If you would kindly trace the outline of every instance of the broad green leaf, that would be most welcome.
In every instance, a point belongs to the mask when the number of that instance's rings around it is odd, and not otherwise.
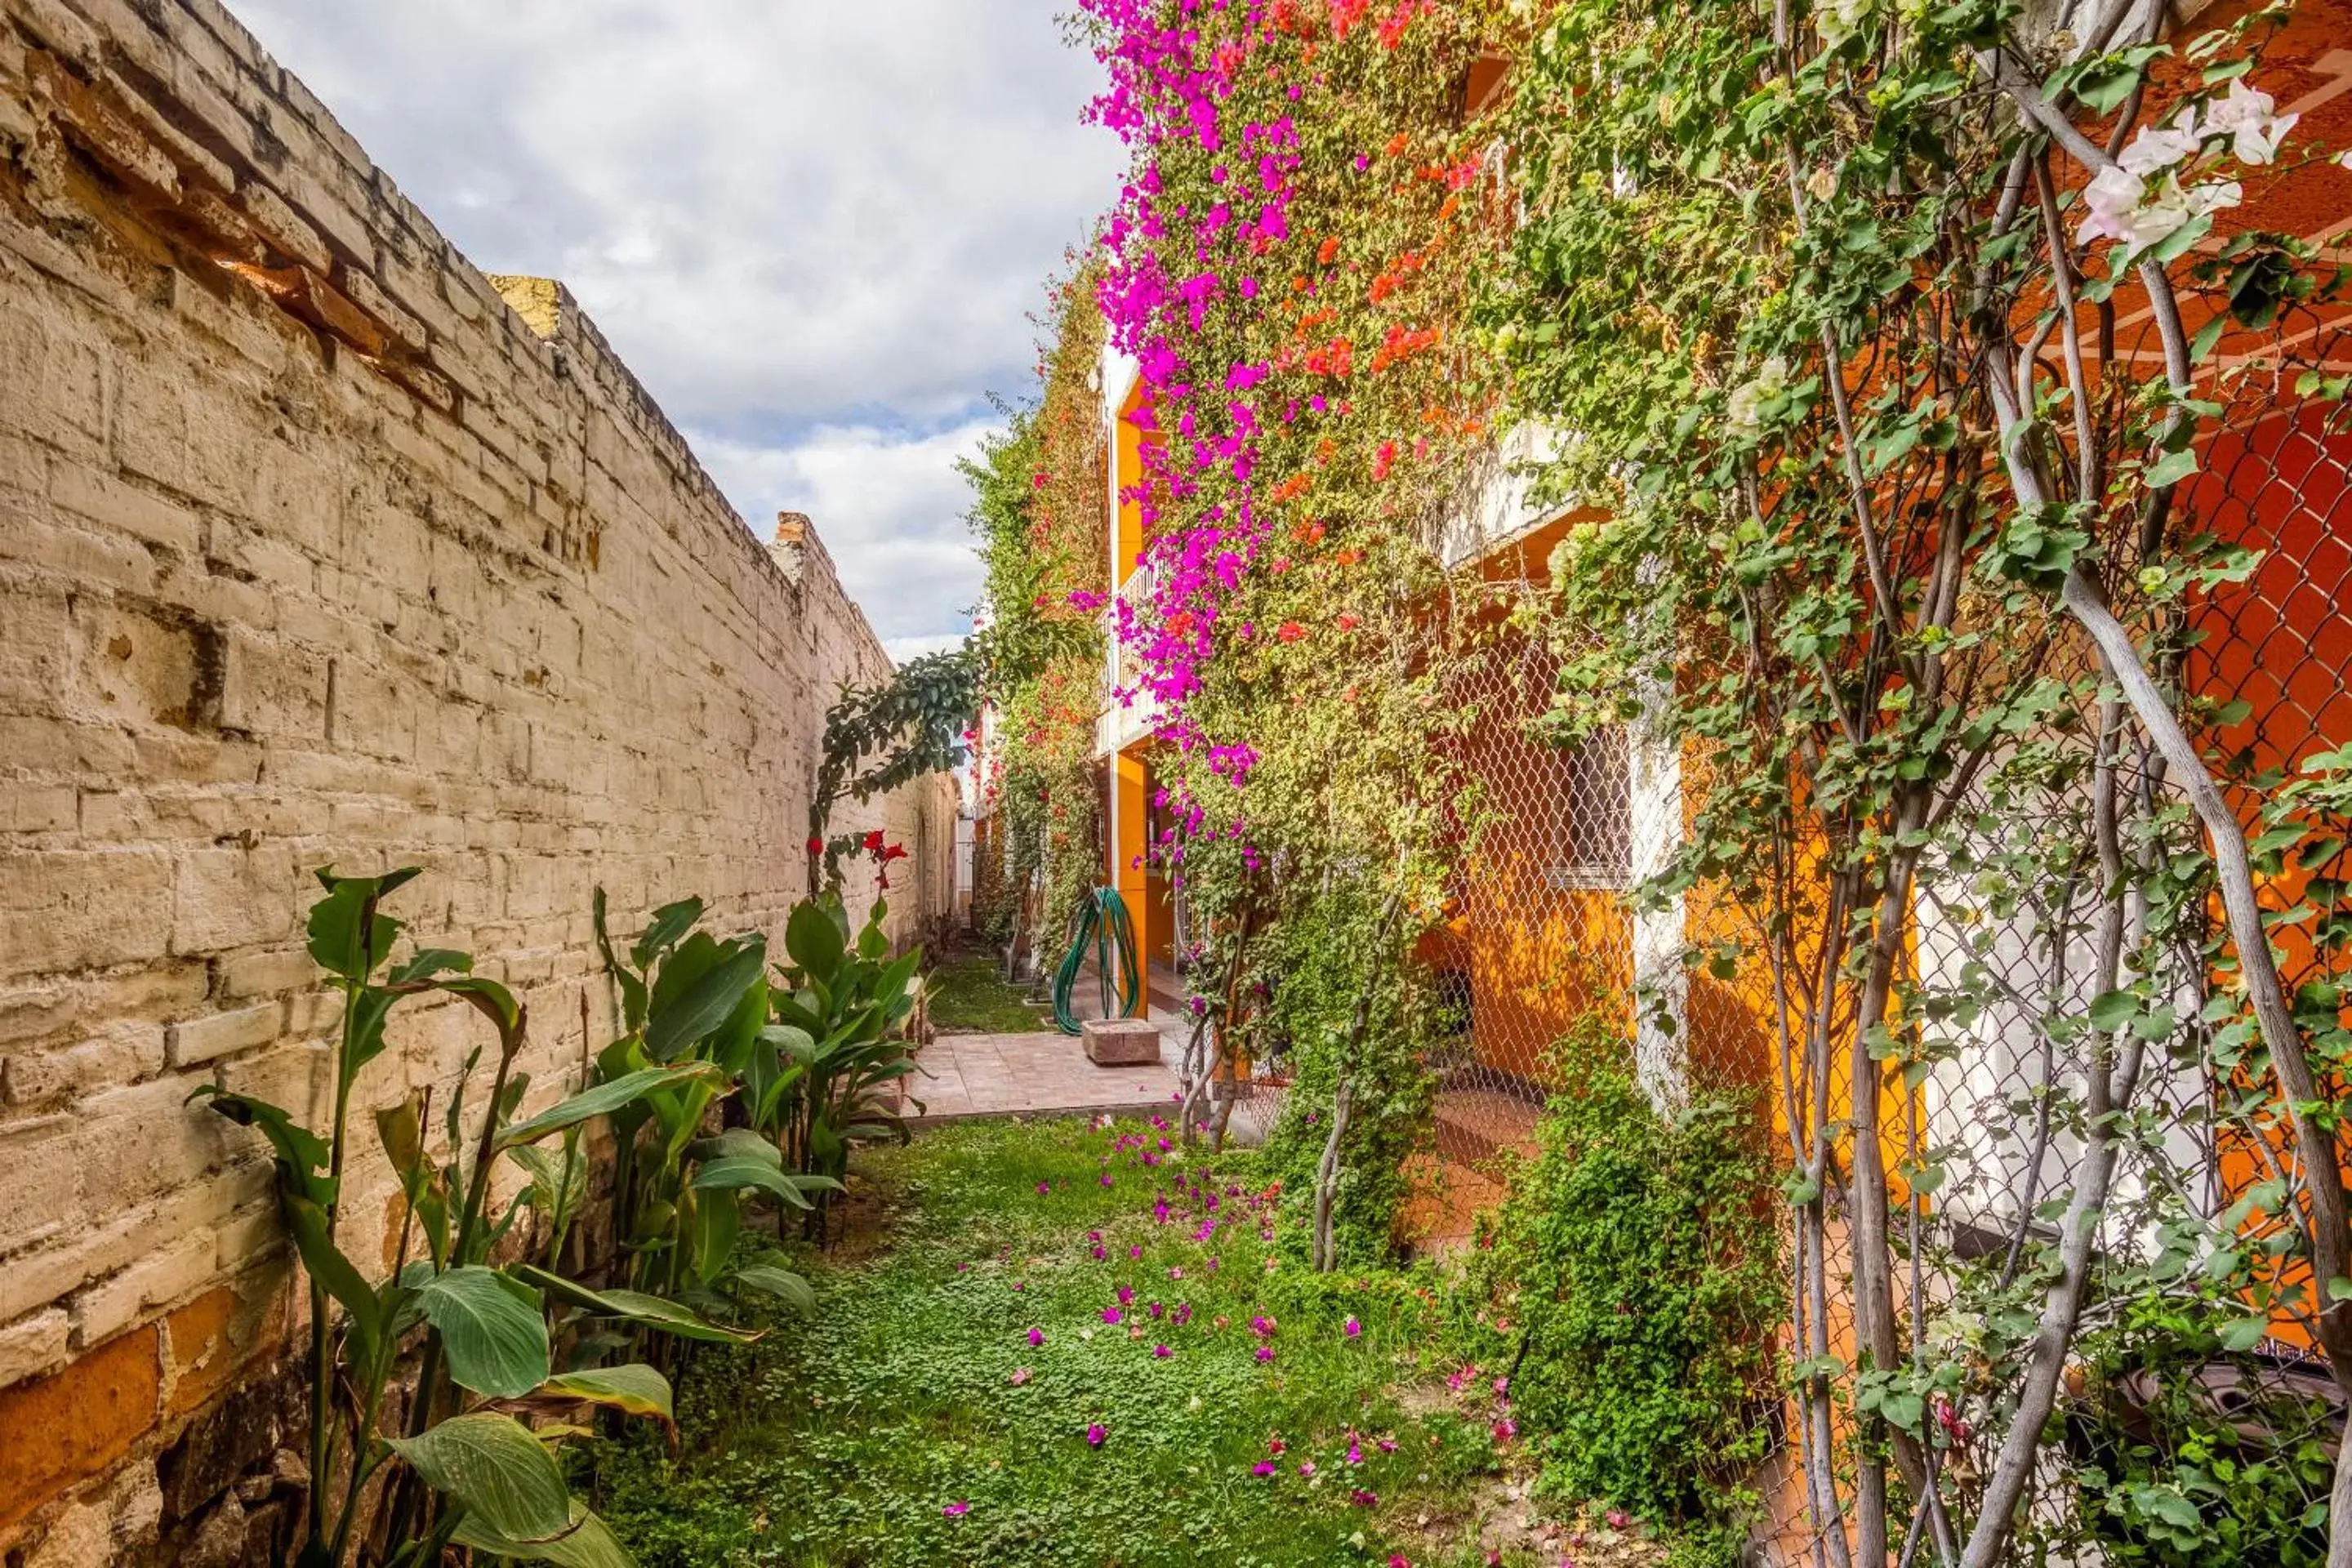
[[[415,1092],[396,1106],[374,1112],[381,1142],[394,1171],[404,1174],[425,1163],[420,1096]]]
[[[2193,447],[2168,454],[2147,468],[2144,477],[2147,483],[2153,488],[2162,488],[2175,484],[2199,471],[2199,458]]]
[[[751,1188],[774,1195],[801,1209],[812,1207],[791,1173],[784,1172],[780,1166],[751,1159],[728,1157],[709,1162],[698,1168],[690,1184],[697,1190],[725,1194]]]
[[[543,1445],[512,1416],[493,1412],[476,1412],[442,1421],[416,1437],[390,1440],[389,1445],[427,1484],[461,1503],[478,1525],[506,1542],[544,1543],[572,1530],[573,1503],[557,1464]]]
[[[470,973],[473,963],[472,956],[465,952],[449,949],[420,948],[406,961],[391,971],[387,977],[387,984],[406,985],[432,980],[444,973]]]
[[[418,1306],[442,1337],[451,1376],[459,1385],[493,1399],[520,1397],[545,1382],[551,1370],[551,1350],[537,1293],[519,1281],[484,1266],[467,1265],[438,1274],[418,1292]]]
[[[630,956],[635,967],[641,972],[650,969],[656,960],[696,925],[704,912],[705,905],[698,897],[691,897],[662,907],[654,912],[644,932],[634,945]]]
[[[540,1139],[597,1117],[605,1117],[656,1090],[699,1080],[716,1089],[724,1080],[719,1069],[709,1063],[670,1063],[667,1068],[642,1068],[560,1101],[530,1118],[498,1131],[500,1150],[523,1142],[539,1142]]]
[[[350,1028],[341,1043],[346,1079],[352,1078],[384,1049],[386,1027],[390,1013],[402,994],[383,987],[371,985],[362,988],[351,1016]]]
[[[730,1258],[741,1229],[741,1206],[734,1190],[721,1189],[697,1191],[690,1198],[690,1270],[693,1283],[708,1286],[719,1278]]]
[[[576,1152],[569,1158],[562,1152],[550,1152],[529,1144],[507,1149],[508,1156],[531,1178],[526,1192],[528,1202],[543,1212],[575,1209],[585,1194],[590,1161]]]
[[[2141,1009],[2140,998],[2128,990],[2116,990],[2104,993],[2092,1002],[2088,1010],[2089,1020],[2095,1028],[2108,1032],[2123,1027],[2137,1016]]]
[[[287,1110],[271,1103],[207,1084],[196,1087],[188,1097],[188,1102],[205,1099],[215,1112],[238,1124],[260,1130],[273,1147],[279,1168],[281,1181],[293,1191],[321,1205],[331,1200],[332,1189],[324,1173],[331,1157],[327,1143],[295,1121]]]
[[[828,977],[839,968],[847,949],[845,933],[834,917],[814,901],[804,901],[795,907],[787,921],[786,950],[793,963],[814,978]]]
[[[657,1000],[645,1033],[647,1052],[657,1060],[667,1060],[688,1046],[714,1031],[735,1009],[748,988],[763,975],[766,962],[764,942],[753,941],[732,952],[699,975],[683,993],[667,1001]]]
[[[488,1018],[499,1032],[502,1039],[511,1038],[522,1026],[523,1009],[509,991],[498,982],[479,977],[470,977],[461,980],[441,983],[438,988],[459,996]]]
[[[331,1239],[325,1209],[300,1194],[281,1194],[281,1205],[304,1268],[326,1293],[344,1309],[350,1339],[349,1357],[355,1365],[364,1367],[371,1365],[383,1341],[383,1305],[375,1290]]]
[[[656,1416],[665,1421],[674,1421],[673,1396],[669,1382],[657,1370],[638,1363],[562,1373],[551,1378],[537,1391],[540,1394],[594,1402],[634,1415]]]
[[[2248,1352],[2268,1336],[2271,1327],[2269,1321],[2256,1316],[2231,1321],[2218,1331],[2217,1337],[2224,1349],[2235,1352]]]
[[[414,867],[371,878],[340,878],[329,868],[315,873],[328,894],[310,910],[306,926],[309,951],[320,966],[348,980],[362,980],[386,960],[402,924],[398,921],[376,912],[370,919],[372,905],[419,873]]]
[[[698,1079],[716,1089],[723,1079],[717,1068],[704,1062],[683,1062],[639,1069],[594,1086],[529,1119],[502,1130],[497,1141],[502,1148],[534,1142],[551,1133],[620,1110],[651,1091]]]
[[[708,1322],[687,1308],[657,1297],[624,1289],[596,1290],[534,1266],[517,1266],[511,1272],[553,1297],[596,1315],[636,1323],[689,1339],[725,1343],[749,1344],[761,1336],[756,1331],[740,1331]]]
[[[815,1305],[814,1293],[808,1281],[801,1275],[773,1265],[751,1264],[735,1270],[731,1278],[742,1285],[782,1299],[803,1314],[814,1312]]]
[[[635,1561],[599,1518],[575,1499],[570,1503],[571,1525],[562,1534],[541,1542],[521,1542],[502,1535],[488,1528],[485,1520],[470,1514],[460,1520],[452,1535],[454,1543],[490,1557],[553,1563],[560,1568],[635,1568]]]

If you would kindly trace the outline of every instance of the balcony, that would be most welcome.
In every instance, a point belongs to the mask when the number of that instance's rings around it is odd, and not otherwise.
[[[1139,693],[1123,700],[1118,694],[1133,690],[1141,672],[1130,649],[1120,643],[1117,636],[1118,604],[1129,605],[1139,621],[1149,616],[1157,584],[1157,567],[1147,559],[1137,565],[1120,584],[1111,604],[1104,608],[1107,638],[1106,679],[1112,696],[1098,717],[1094,754],[1098,759],[1114,753],[1151,734],[1160,721],[1160,704],[1155,697]]]

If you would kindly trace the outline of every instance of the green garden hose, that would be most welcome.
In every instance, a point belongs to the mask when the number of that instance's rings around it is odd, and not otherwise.
[[[1064,1034],[1075,1036],[1082,1032],[1072,1005],[1072,994],[1090,942],[1097,959],[1101,1017],[1139,1016],[1144,994],[1129,908],[1115,887],[1097,887],[1079,911],[1072,942],[1056,972],[1053,994],[1055,1024]]]

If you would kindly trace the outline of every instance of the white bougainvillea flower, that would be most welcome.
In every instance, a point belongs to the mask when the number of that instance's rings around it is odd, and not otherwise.
[[[2123,167],[2103,169],[2085,188],[2084,202],[2087,211],[2077,233],[2084,243],[2103,237],[2130,242],[2132,231],[2132,216],[2147,193],[2144,179]]]
[[[1734,389],[1727,401],[1727,416],[1733,425],[1742,429],[1753,429],[1759,424],[1761,405],[1785,392],[1788,381],[1788,364],[1781,356],[1774,355],[1764,361],[1756,377]]]
[[[2159,243],[2197,217],[2241,204],[2243,195],[2238,182],[2212,181],[2184,188],[2175,173],[2167,173],[2161,183],[2153,185],[2125,168],[2112,167],[2103,170],[2084,191],[2086,215],[2077,231],[2084,241],[2104,237],[2120,240],[2133,252]]]
[[[2231,80],[2227,95],[2208,107],[2200,129],[2202,135],[2231,135],[2233,152],[2240,162],[2255,166],[2272,163],[2286,135],[2301,117],[2295,114],[2277,115],[2271,95],[2252,88],[2242,78]]]
[[[2194,108],[2183,110],[2170,126],[2143,126],[2117,160],[2124,170],[2144,178],[2195,155],[2200,149],[2201,134],[2195,121]]]
[[[1873,0],[1821,0],[1814,12],[1814,25],[1826,47],[1835,49],[1857,33],[1871,9]]]
[[[2235,181],[2213,181],[2184,188],[2175,175],[2168,174],[2162,184],[2150,191],[2131,216],[2130,244],[2135,250],[2158,244],[2200,216],[2240,205],[2242,197],[2242,186]]]

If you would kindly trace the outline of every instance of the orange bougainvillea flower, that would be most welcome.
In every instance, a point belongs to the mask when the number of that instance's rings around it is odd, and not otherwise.
[[[1328,266],[1337,257],[1339,247],[1338,237],[1334,236],[1326,237],[1318,247],[1318,259],[1319,264]]]
[[[1325,524],[1319,521],[1310,521],[1301,524],[1293,531],[1295,536],[1304,544],[1312,545],[1319,542],[1325,535]]]
[[[1349,547],[1339,552],[1336,557],[1337,563],[1342,567],[1353,566],[1363,558],[1361,551],[1353,547]]]
[[[1292,643],[1302,639],[1307,634],[1306,629],[1300,623],[1294,621],[1286,621],[1280,625],[1276,633],[1277,640],[1286,643]]]
[[[1336,624],[1339,629],[1343,632],[1353,630],[1359,623],[1359,617],[1352,613],[1343,612],[1336,617]]]
[[[1410,137],[1406,132],[1399,132],[1384,145],[1383,152],[1387,156],[1393,157],[1402,155],[1410,144]]]

